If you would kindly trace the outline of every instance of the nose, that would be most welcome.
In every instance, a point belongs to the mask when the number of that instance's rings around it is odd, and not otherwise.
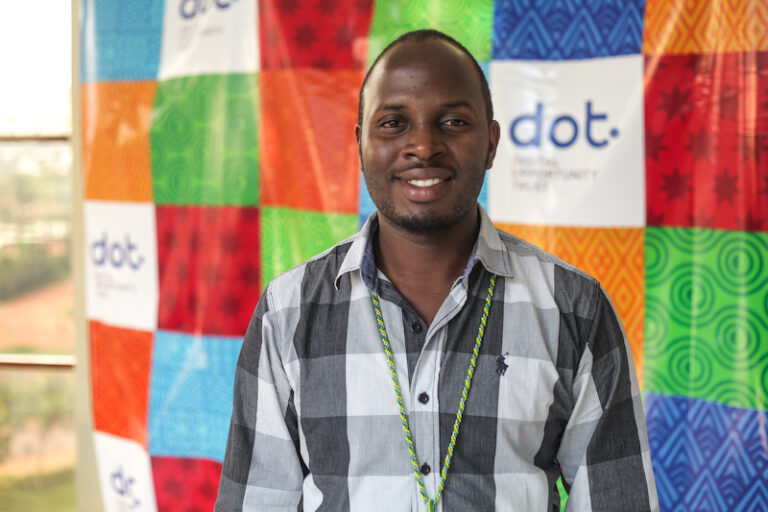
[[[408,132],[406,144],[403,149],[405,158],[416,159],[423,161],[429,161],[444,153],[445,147],[441,132],[439,129],[426,124],[417,123],[413,124]]]

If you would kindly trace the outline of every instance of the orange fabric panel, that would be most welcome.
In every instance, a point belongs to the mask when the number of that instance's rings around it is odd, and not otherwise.
[[[334,71],[310,69],[265,70],[260,74],[262,117],[261,144],[261,196],[263,206],[281,206],[307,210],[343,213],[357,213],[359,169],[353,128],[357,118],[357,99],[363,76],[361,71]]]
[[[599,280],[611,298],[622,321],[628,337],[638,375],[642,383],[642,368],[645,306],[644,274],[645,270],[644,247],[644,228],[586,228],[537,226],[496,223],[499,228],[532,243],[583,270]]]
[[[147,411],[149,395],[149,384],[151,356],[153,337],[152,333],[109,326],[95,321],[90,321],[91,368],[94,426],[96,430],[136,441],[146,448],[147,444]]]
[[[156,90],[156,82],[107,82],[82,85],[82,134],[85,193],[86,199],[133,201],[152,201],[152,190],[149,133],[151,116]]]
[[[768,0],[736,1],[718,2],[699,0],[648,0],[646,4],[643,54],[679,54],[759,51],[768,49],[768,33],[765,29],[768,24]]]

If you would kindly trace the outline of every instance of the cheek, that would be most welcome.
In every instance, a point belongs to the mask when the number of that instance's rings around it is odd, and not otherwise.
[[[371,171],[377,174],[386,173],[393,164],[397,158],[397,152],[391,148],[380,145],[369,146],[364,149],[361,154],[361,160],[367,171]]]

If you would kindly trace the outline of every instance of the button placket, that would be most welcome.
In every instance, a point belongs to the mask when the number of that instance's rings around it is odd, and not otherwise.
[[[413,392],[411,396],[412,403],[417,414],[412,414],[411,426],[417,453],[419,469],[429,496],[435,496],[438,474],[433,471],[436,458],[435,448],[439,443],[439,414],[436,399],[437,373],[436,368],[439,364],[439,354],[433,350],[423,351],[415,368],[411,388]],[[430,343],[434,343],[435,340],[430,341],[425,338],[422,350]],[[421,336],[427,336],[423,329]],[[435,337],[435,332],[430,335]],[[414,325],[415,321],[409,324]]]

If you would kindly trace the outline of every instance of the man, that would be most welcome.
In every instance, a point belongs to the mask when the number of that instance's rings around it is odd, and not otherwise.
[[[216,510],[445,511],[501,510],[548,511],[560,507],[555,482],[562,475],[572,510],[656,510],[657,505],[641,402],[624,332],[604,291],[596,281],[575,268],[514,237],[496,230],[476,201],[486,169],[491,168],[500,135],[483,72],[464,47],[438,31],[419,31],[400,37],[375,61],[361,89],[359,122],[355,130],[363,174],[378,211],[356,235],[273,280],[259,302],[246,335],[237,370],[233,414]]]

